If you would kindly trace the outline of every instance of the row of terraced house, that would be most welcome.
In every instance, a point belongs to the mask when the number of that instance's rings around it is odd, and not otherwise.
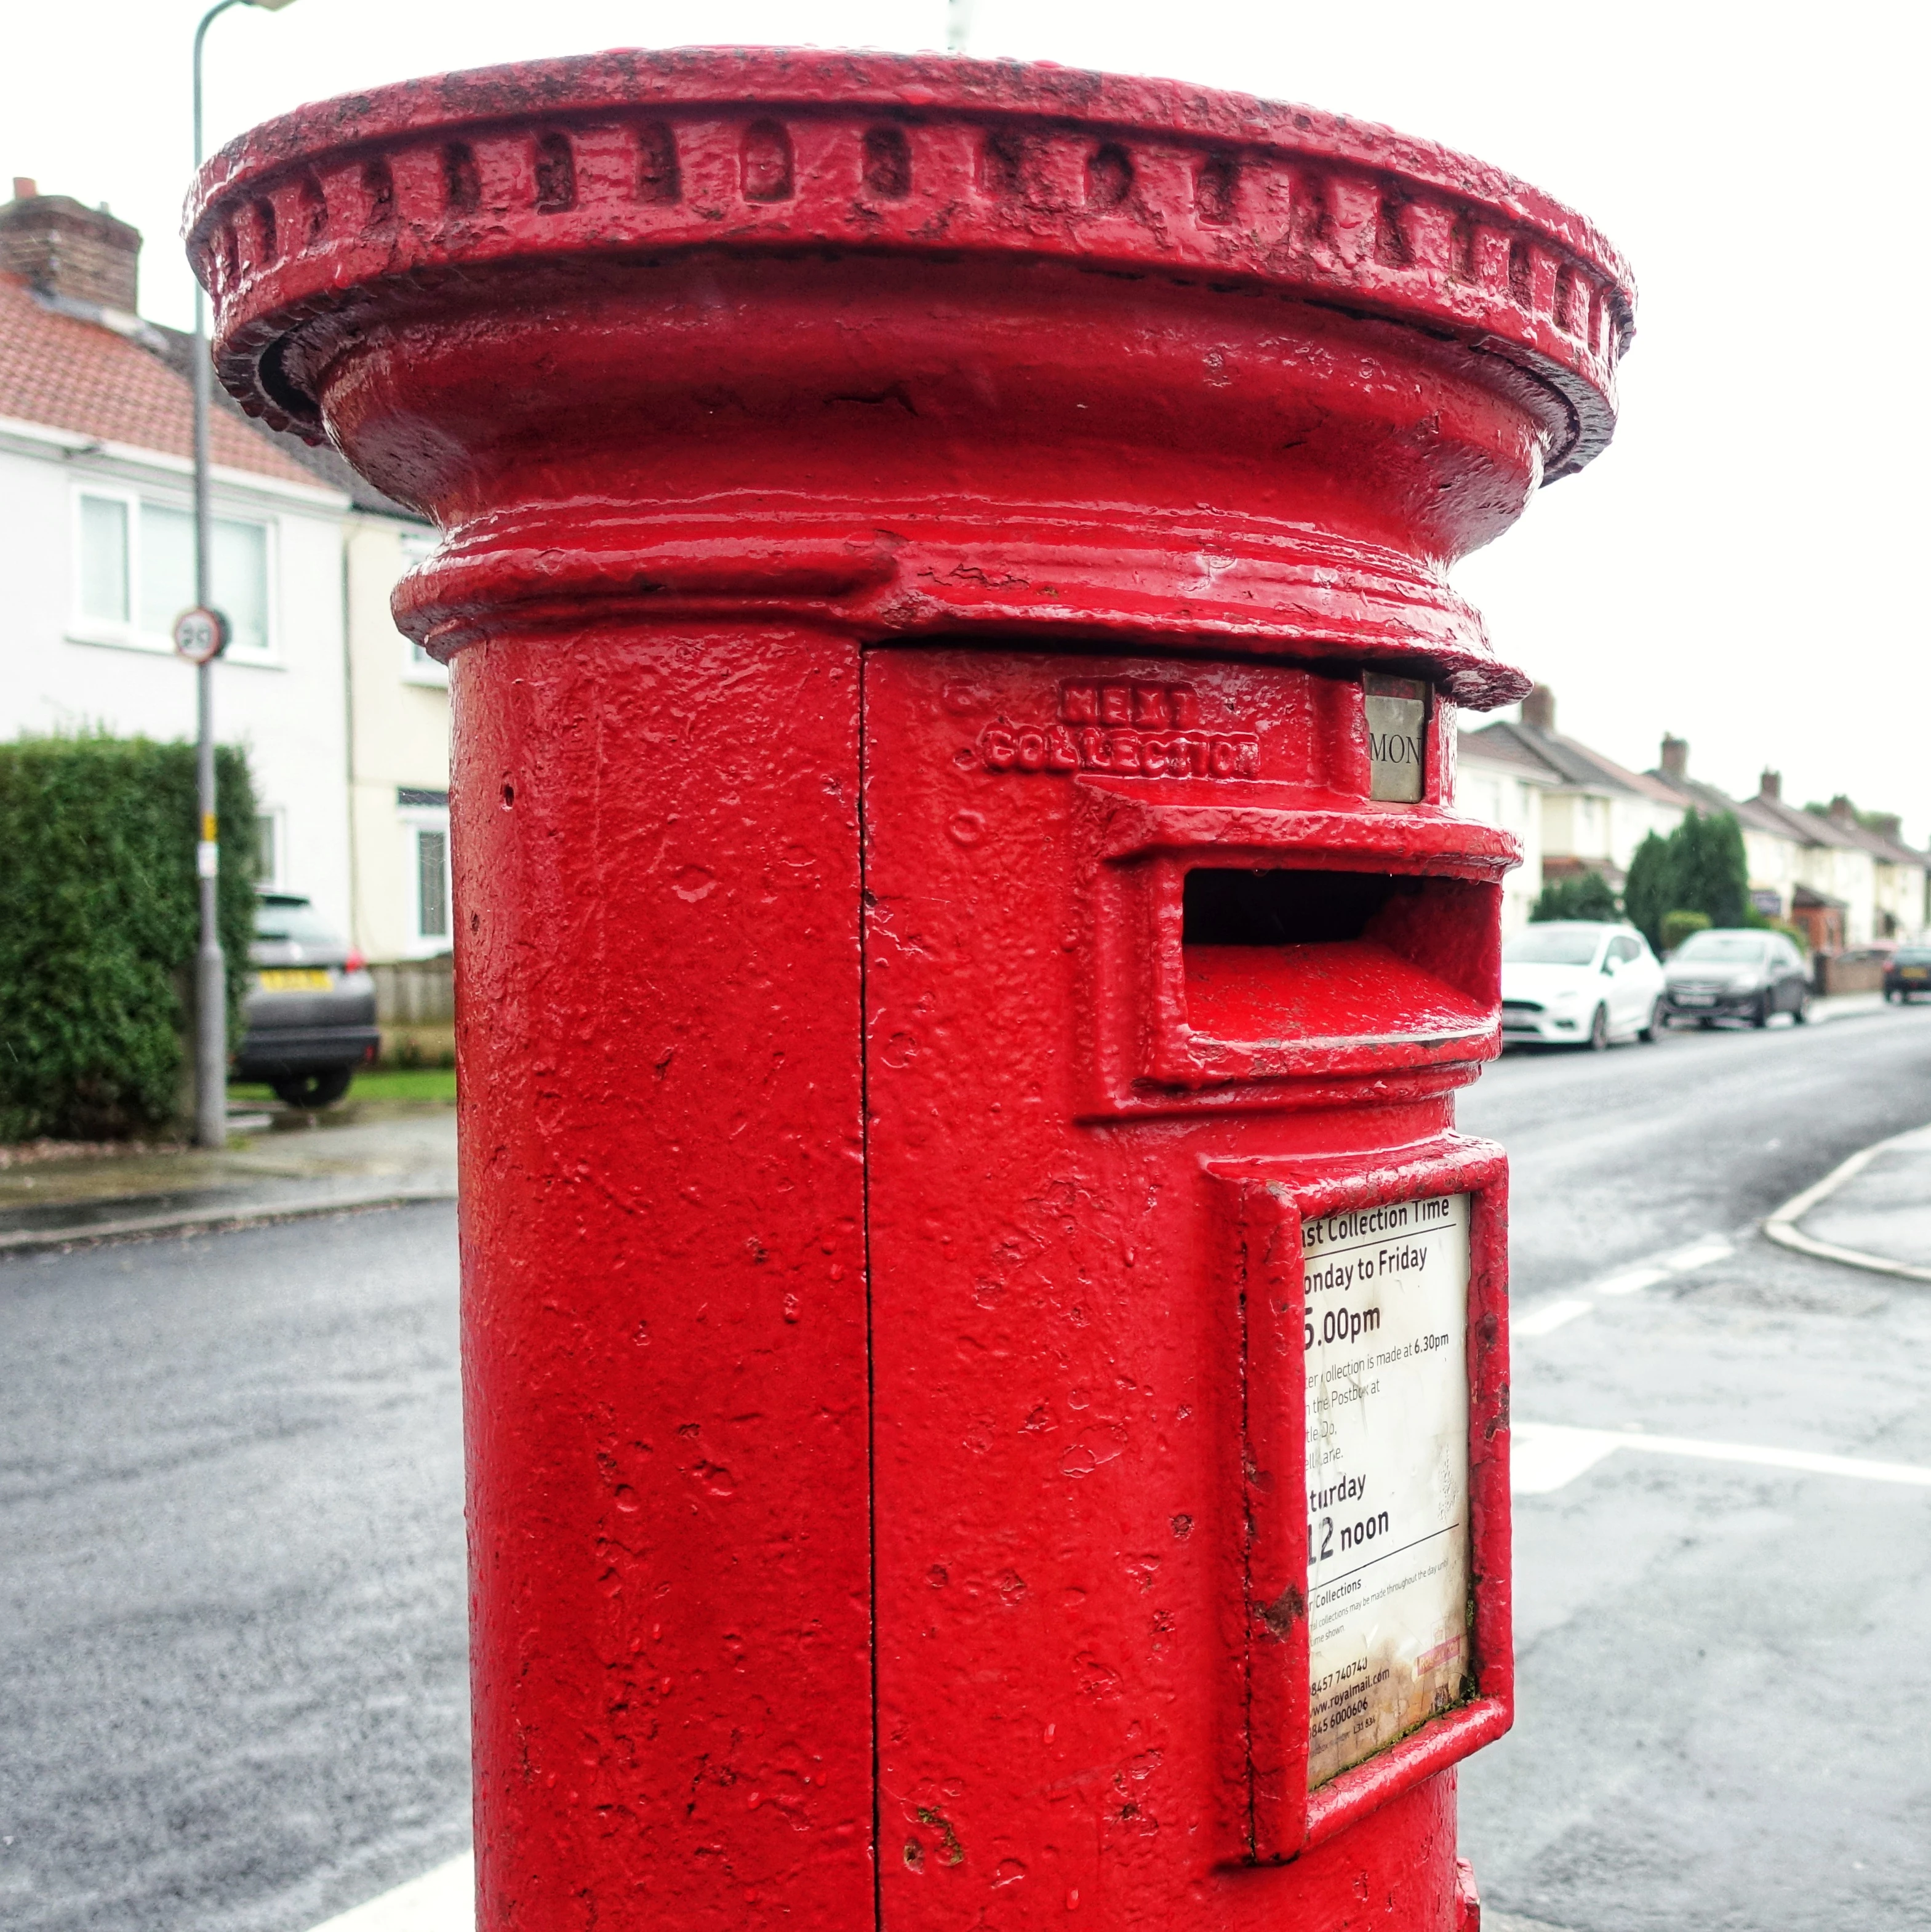
[[[301,892],[372,961],[421,959],[450,950],[447,675],[392,625],[388,593],[434,534],[416,514],[373,490],[332,453],[265,429],[219,396],[212,428],[215,592],[235,632],[217,678],[220,735],[249,746],[259,798],[259,865],[266,883]],[[8,548],[0,734],[94,728],[169,739],[194,732],[194,682],[171,652],[168,628],[192,598],[190,340],[138,315],[139,232],[111,215],[19,181],[0,214],[0,536]],[[1461,735],[1458,803],[1521,838],[1527,858],[1508,886],[1508,926],[1525,922],[1546,879],[1594,870],[1618,887],[1644,836],[1669,831],[1689,809],[1736,813],[1759,908],[1798,925],[1827,953],[1924,931],[1927,858],[1902,844],[1896,821],[1861,820],[1841,798],[1822,815],[1788,805],[1768,770],[1755,798],[1735,801],[1689,776],[1687,746],[1666,737],[1657,769],[1633,773],[1557,731],[1552,695],[1538,689],[1520,717]]]
[[[378,962],[430,958],[450,950],[447,673],[397,632],[388,610],[392,586],[435,537],[420,517],[370,489],[335,455],[252,422],[217,392],[211,434],[215,599],[230,617],[233,638],[215,676],[217,733],[248,747],[258,795],[257,860],[265,883],[304,893],[364,956]],[[142,320],[136,302],[140,233],[112,215],[15,178],[13,199],[0,208],[0,542],[6,548],[0,735],[92,730],[171,740],[195,734],[195,681],[171,650],[172,620],[193,601],[191,338]]]
[[[1522,842],[1526,859],[1507,887],[1507,930],[1525,923],[1546,881],[1596,872],[1620,892],[1636,850],[1649,833],[1666,836],[1689,812],[1735,814],[1742,834],[1752,901],[1758,911],[1801,929],[1815,951],[1829,956],[1924,936],[1930,922],[1931,856],[1904,843],[1899,818],[1858,811],[1841,794],[1822,811],[1801,808],[1783,799],[1780,772],[1765,769],[1756,796],[1738,800],[1690,775],[1688,742],[1665,734],[1657,766],[1642,773],[1629,770],[1557,730],[1555,694],[1540,686],[1522,704],[1520,719],[1498,722],[1459,735],[1456,798],[1462,809],[1513,831]]]

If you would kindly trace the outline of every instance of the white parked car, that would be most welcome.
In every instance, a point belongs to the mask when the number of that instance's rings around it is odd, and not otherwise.
[[[1617,1038],[1655,1039],[1666,985],[1663,970],[1642,935],[1628,924],[1565,920],[1531,924],[1504,945],[1501,980],[1504,1042],[1586,1045],[1600,1052]]]

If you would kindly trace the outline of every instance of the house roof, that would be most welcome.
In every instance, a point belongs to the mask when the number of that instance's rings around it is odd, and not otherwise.
[[[1661,769],[1653,768],[1643,776],[1685,806],[1706,814],[1712,813],[1741,813],[1738,802],[1715,787],[1687,776],[1681,778],[1674,778]]]
[[[187,379],[143,338],[159,334],[132,316],[40,293],[19,277],[0,274],[0,416],[190,460],[193,454],[192,393]],[[214,464],[313,487],[319,479],[239,416],[217,410],[210,418],[211,453]]]
[[[1848,822],[1831,818],[1826,820],[1837,831],[1847,834],[1858,844],[1885,862],[1924,868],[1931,866],[1931,857],[1854,820]]]
[[[1790,840],[1799,836],[1778,817],[1759,808],[1764,802],[1756,799],[1738,800],[1716,787],[1693,778],[1674,778],[1660,769],[1654,769],[1645,776],[1675,796],[1687,808],[1693,808],[1706,815],[1726,813],[1734,815],[1743,827]]]
[[[422,524],[421,515],[385,495],[354,470],[331,444],[312,445],[292,433],[273,429],[247,416],[239,403],[217,382],[212,390],[214,403],[257,436],[266,439],[316,482],[348,495],[356,509]],[[187,332],[157,324],[148,329],[153,339],[148,345],[191,385],[194,338]]]
[[[1458,739],[1458,760],[1489,764],[1507,767],[1534,782],[1553,784],[1563,782],[1563,774],[1528,746],[1507,735],[1495,735],[1491,729],[1477,732],[1461,732]]]
[[[1622,766],[1570,737],[1519,720],[1502,720],[1468,735],[1464,741],[1478,748],[1475,755],[1501,758],[1504,743],[1529,754],[1554,771],[1562,784],[1581,789],[1633,794],[1669,806],[1681,806],[1684,801],[1669,788]]]
[[[1869,850],[1863,839],[1853,835],[1852,830],[1825,817],[1796,807],[1779,798],[1761,794],[1747,802],[1756,823],[1768,821],[1767,829],[1775,830],[1804,844],[1846,850]]]
[[[1689,806],[1703,812],[1728,812],[1735,814],[1742,825],[1804,844],[1846,849],[1861,848],[1891,863],[1931,868],[1931,858],[1862,824],[1807,811],[1766,794],[1745,800],[1734,800],[1717,788],[1691,778],[1674,778],[1658,769],[1645,776]]]

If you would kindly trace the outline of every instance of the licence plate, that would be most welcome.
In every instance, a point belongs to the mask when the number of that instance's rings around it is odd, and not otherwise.
[[[1674,996],[1675,1004],[1682,1006],[1708,1006],[1714,1004],[1714,995],[1699,994],[1679,994]]]
[[[258,976],[261,990],[271,992],[330,991],[332,980],[328,970],[318,968],[288,968],[261,970]]]
[[[1901,980],[1917,982],[1924,981],[1931,974],[1928,974],[1926,968],[1903,968],[1900,970],[1899,976]]]

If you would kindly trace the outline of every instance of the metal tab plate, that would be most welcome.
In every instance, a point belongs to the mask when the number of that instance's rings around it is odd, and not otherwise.
[[[1364,707],[1369,753],[1372,800],[1396,802],[1418,802],[1425,796],[1424,751],[1428,686],[1421,681],[1369,673],[1363,676]]]

